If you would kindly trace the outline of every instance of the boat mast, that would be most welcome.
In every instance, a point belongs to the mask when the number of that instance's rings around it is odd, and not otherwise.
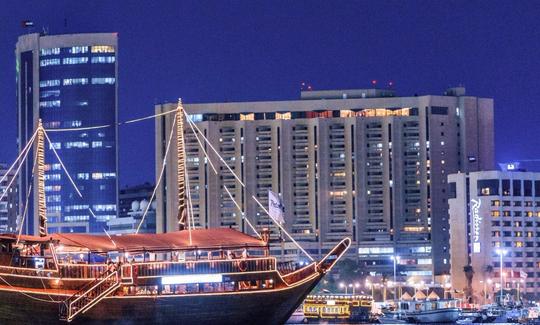
[[[184,132],[184,118],[183,120],[184,111],[181,99],[179,99],[178,104],[176,116],[177,156],[178,165],[177,166],[178,195],[178,218],[179,230],[184,230],[186,227],[186,218],[187,214],[186,197],[185,161]]]
[[[44,147],[44,131],[41,119],[39,119],[37,129],[37,146],[36,154],[37,162],[37,182],[38,204],[39,230],[39,235],[43,237],[47,236],[47,223],[46,208],[45,189],[44,174],[45,170]]]

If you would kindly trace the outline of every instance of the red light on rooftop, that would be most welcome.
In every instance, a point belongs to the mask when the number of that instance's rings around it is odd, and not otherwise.
[[[376,85],[377,84],[377,80],[373,80],[371,81],[372,85]]]

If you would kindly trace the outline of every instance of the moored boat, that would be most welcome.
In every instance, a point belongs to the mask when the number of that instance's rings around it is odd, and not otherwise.
[[[370,321],[370,313],[372,305],[372,297],[361,295],[348,295],[324,294],[322,295],[311,295],[306,298],[303,304],[303,313],[305,317],[305,322],[310,323],[328,322],[335,323],[363,323]]]
[[[398,319],[418,323],[454,323],[460,318],[460,309],[458,306],[458,301],[454,299],[442,299],[440,300],[421,300],[399,301],[399,311],[395,312],[399,315]]]
[[[231,229],[201,229],[191,231],[191,245],[188,231],[151,235],[128,235],[112,237],[78,234],[55,234],[45,237],[1,235],[0,240],[0,299],[4,302],[0,307],[0,323],[55,323],[61,320],[80,323],[105,322],[128,323],[189,323],[196,320],[198,324],[238,324],[243,323],[280,324],[285,322],[325,273],[329,271],[350,245],[350,239],[343,240],[323,259],[288,273],[282,273],[275,258],[268,255],[268,243]]]

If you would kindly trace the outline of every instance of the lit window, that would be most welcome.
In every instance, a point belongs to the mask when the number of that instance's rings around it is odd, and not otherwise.
[[[43,124],[45,128],[56,128],[60,127],[61,123],[60,121],[53,121],[49,122],[44,122]]]
[[[46,198],[46,202],[50,203],[52,202],[56,203],[61,202],[61,195],[47,195]]]
[[[73,215],[71,216],[65,216],[64,219],[65,222],[71,222],[84,221],[88,221],[89,219],[89,215]]]
[[[61,103],[61,101],[59,100],[53,100],[51,101],[41,101],[39,104],[40,108],[47,108],[60,107]]]
[[[244,114],[240,114],[240,120],[254,120],[255,118],[254,119],[254,114],[252,113],[248,113]],[[202,119],[202,114],[201,116],[201,121]]]
[[[45,174],[44,177],[45,180],[57,181],[61,180],[61,175],[59,174]]]
[[[96,173],[92,173],[92,178],[93,180],[106,179],[114,178],[116,177],[116,173],[108,173],[94,172]]]
[[[115,83],[115,78],[113,77],[107,77],[103,78],[92,78],[92,84],[111,84],[111,85]]]
[[[78,120],[74,120],[72,121],[68,121],[64,122],[64,126],[67,127],[80,127],[82,125],[82,121]]]
[[[61,143],[59,142],[52,142],[54,143],[50,143],[49,148],[50,149],[54,149],[52,148],[59,150],[57,149],[61,149]]]
[[[105,64],[106,63],[115,63],[115,57],[113,56],[97,56],[91,58],[91,63]]]
[[[60,212],[61,210],[61,206],[56,206],[48,205],[47,208],[47,212],[49,213]]]
[[[65,143],[65,147],[66,149],[77,148],[89,148],[89,143],[84,141],[76,141],[74,142],[67,142]]]
[[[56,89],[57,90],[52,90],[40,91],[40,98],[56,97],[60,96],[60,90]]]
[[[102,141],[92,141],[92,148],[98,148],[103,146],[103,145]]]
[[[80,64],[84,64],[88,62],[88,57],[71,57],[69,58],[64,58],[62,61],[63,64],[66,65]]]
[[[82,180],[88,180],[89,178],[89,173],[78,173],[77,175],[77,179]]]
[[[276,113],[276,119],[281,120],[290,120],[291,118],[291,114],[290,112],[287,112],[283,113]]]
[[[115,50],[113,46],[109,46],[101,45],[99,46],[92,46],[91,51],[93,53],[114,53],[115,51]]]
[[[97,212],[104,211],[116,211],[116,205],[114,204],[100,204],[96,205],[93,205],[93,209]]]
[[[59,58],[56,58],[52,59],[44,59],[40,60],[40,67],[43,67],[55,65],[59,65],[60,64],[60,60]]]
[[[69,206],[65,206],[65,212],[69,212],[73,210],[85,210],[89,208],[89,205],[67,205]]]
[[[424,259],[418,259],[418,260],[417,264],[422,265],[428,265],[432,264],[432,259],[428,258]]]
[[[88,84],[88,78],[70,78],[66,79],[63,79],[63,84],[64,86],[75,85],[84,85]]]
[[[55,55],[61,54],[60,53],[60,48],[48,48],[44,49],[41,49],[40,52],[40,56]]]
[[[420,232],[424,231],[424,227],[412,226],[405,226],[403,230],[406,232]]]
[[[60,85],[60,81],[59,79],[56,79],[52,80],[44,80],[40,81],[40,88],[51,87],[55,86],[59,86]]]
[[[76,46],[72,47],[68,50],[70,54],[76,54],[87,53],[88,51],[88,46]]]

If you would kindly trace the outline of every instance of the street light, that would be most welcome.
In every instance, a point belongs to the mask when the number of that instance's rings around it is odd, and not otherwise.
[[[373,285],[370,281],[366,280],[365,283],[366,288],[370,288],[371,290],[372,299],[374,299],[374,289]]]
[[[517,300],[518,302],[521,301],[520,292],[520,284],[523,284],[524,282],[524,281],[522,278],[517,284],[517,296],[518,296]]]
[[[345,288],[345,294],[347,294],[347,286],[342,282],[339,284],[340,288]]]
[[[503,287],[504,289],[503,280],[503,256],[506,255],[507,251],[504,249],[497,249],[496,252],[499,255],[500,259],[500,281],[501,285],[500,298],[500,303],[502,306],[503,300]]]
[[[487,284],[489,284],[489,287],[491,288],[491,292],[492,290],[493,292],[492,283],[493,282],[491,278],[488,278],[487,280]],[[487,295],[487,293],[485,294]],[[487,296],[486,297],[487,300]]]
[[[396,267],[398,261],[399,263],[400,257],[397,255],[392,255],[391,258],[393,261],[393,282],[396,283]],[[398,299],[397,298],[397,291],[396,293],[397,288],[395,286],[394,288],[394,300]]]

